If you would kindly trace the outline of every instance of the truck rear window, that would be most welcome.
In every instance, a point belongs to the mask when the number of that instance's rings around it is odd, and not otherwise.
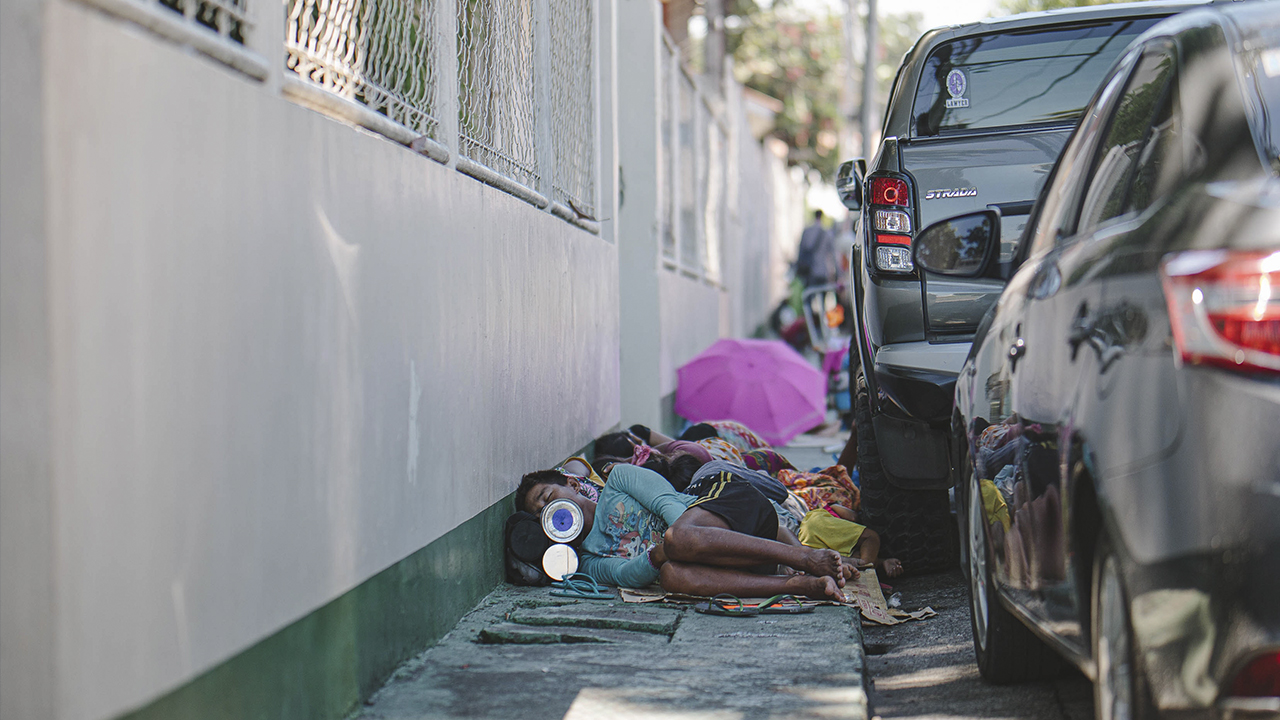
[[[919,83],[913,108],[916,136],[931,136],[956,131],[981,130],[1020,125],[1074,124],[1113,63],[1133,39],[1162,18],[1148,17],[1059,28],[968,37],[939,45],[928,58]]]

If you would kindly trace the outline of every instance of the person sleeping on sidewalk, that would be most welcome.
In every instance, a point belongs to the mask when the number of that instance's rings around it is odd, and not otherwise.
[[[749,482],[729,475],[705,485],[698,495],[679,493],[661,475],[639,466],[616,465],[595,503],[580,492],[579,480],[553,469],[524,475],[516,492],[516,509],[538,514],[551,501],[566,497],[583,509],[584,529],[574,544],[580,554],[580,570],[600,583],[632,588],[644,587],[657,580],[669,592],[708,596],[726,592],[741,597],[765,597],[781,594],[801,595],[816,599],[845,600],[841,587],[858,574],[853,562],[832,549],[804,547],[792,533],[779,528],[774,506]],[[789,575],[775,575],[779,565],[795,571]]]

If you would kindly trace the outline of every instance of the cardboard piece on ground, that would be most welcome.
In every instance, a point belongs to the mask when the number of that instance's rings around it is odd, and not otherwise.
[[[844,592],[849,596],[852,603],[858,606],[863,617],[877,623],[885,625],[893,625],[903,621],[890,614],[888,607],[880,587],[876,571],[870,567],[860,571],[860,575],[855,582],[845,585]]]
[[[911,612],[888,608],[875,569],[867,568],[862,570],[857,580],[845,586],[844,591],[849,600],[848,604],[857,606],[865,619],[884,625],[894,625],[910,620],[920,620],[936,616],[936,611],[928,607]],[[624,602],[633,603],[671,602],[688,603],[704,601],[709,598],[673,593],[667,593],[655,584],[641,589],[620,588],[621,596]],[[802,600],[802,605],[832,605],[841,604],[834,601]],[[765,598],[741,598],[745,606],[759,605]]]
[[[669,595],[658,586],[652,585],[645,588],[636,589],[624,588],[620,588],[620,593],[624,602],[631,603],[647,603],[664,601]]]
[[[889,612],[892,616],[904,620],[920,620],[930,618],[936,616],[937,612],[930,607],[926,607],[915,611],[909,612],[897,609],[890,609]]]

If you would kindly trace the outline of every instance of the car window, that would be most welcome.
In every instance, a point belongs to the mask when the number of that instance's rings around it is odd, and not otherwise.
[[[1170,155],[1180,152],[1174,137],[1170,92],[1176,62],[1171,44],[1160,43],[1148,49],[1141,57],[1113,114],[1109,127],[1096,153],[1091,176],[1087,179],[1076,232],[1086,232],[1126,211],[1126,201],[1132,188],[1146,205],[1151,201],[1160,173]],[[1146,175],[1138,175],[1133,171],[1141,164]],[[1149,152],[1142,152],[1147,139]]]
[[[1055,28],[967,37],[938,45],[925,63],[913,107],[915,136],[932,136],[949,132],[1034,124],[1075,122],[1113,62],[1136,36],[1160,19],[1139,18]]]
[[[1031,220],[1034,224],[1025,240],[1030,243],[1029,251],[1025,256],[1035,256],[1049,251],[1063,235],[1063,228],[1067,221],[1072,220],[1082,176],[1088,169],[1088,163],[1105,119],[1124,87],[1137,55],[1131,52],[1121,63],[1100,92],[1092,111],[1084,118],[1070,139],[1055,168],[1049,184],[1039,199]]]

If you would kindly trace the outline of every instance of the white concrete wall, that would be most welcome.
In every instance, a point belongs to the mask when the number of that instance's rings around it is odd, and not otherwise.
[[[658,355],[658,369],[661,398],[675,392],[677,379],[676,370],[728,332],[721,324],[721,304],[727,302],[726,293],[719,288],[674,272],[663,271],[659,275],[659,314],[661,326]]]
[[[142,30],[69,0],[5,3],[4,121],[4,579],[4,717],[106,718],[140,705],[253,644],[441,536],[511,492],[521,473],[548,465],[620,421],[617,251],[612,243],[384,139],[292,104],[272,88]],[[24,31],[9,20],[43,13],[43,42],[13,43]],[[10,50],[29,51],[17,70],[35,73],[10,94]]]
[[[6,0],[0,3],[0,719],[41,719],[53,716],[55,701],[53,514],[49,438],[49,299],[45,293],[48,258],[45,238],[44,107],[41,101],[43,69],[41,50],[43,0]]]
[[[618,235],[620,318],[624,332],[620,338],[621,403],[623,422],[660,427],[662,419],[659,400],[662,395],[657,368],[663,327],[659,313],[659,235],[660,226],[658,149],[660,141],[658,93],[662,91],[658,60],[662,23],[662,8],[658,0],[617,0],[618,26],[626,30],[618,35],[619,162],[625,195],[618,211]]]

